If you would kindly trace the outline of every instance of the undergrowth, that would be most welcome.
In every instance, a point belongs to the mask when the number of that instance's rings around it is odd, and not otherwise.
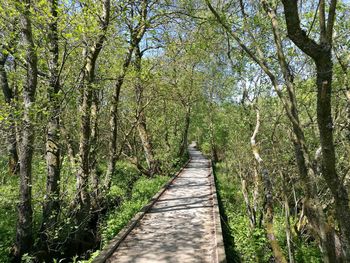
[[[257,227],[253,230],[250,228],[239,180],[219,163],[215,168],[218,192],[220,199],[221,209],[221,213],[225,215],[225,220],[223,223],[225,242],[225,248],[227,255],[228,262],[249,262],[253,263],[260,262],[274,262],[264,227]],[[296,249],[295,256],[295,261],[302,263],[316,263],[321,262],[320,252],[317,246],[314,242],[305,242],[305,240],[299,240],[294,236],[293,242]],[[276,209],[275,213],[274,224],[276,237],[284,251],[286,258],[288,258],[286,243],[285,229],[283,211]],[[231,238],[235,242],[227,242],[227,236]],[[232,257],[233,253],[238,253],[238,256]]]
[[[123,201],[119,207],[108,214],[105,221],[102,224],[102,246],[106,245],[108,241],[112,239],[130,220],[142,207],[148,203],[152,196],[156,194],[160,189],[169,179],[169,177],[163,176],[158,176],[150,179],[142,177],[136,181],[132,189],[131,198],[128,200]]]
[[[156,176],[153,178],[147,178],[141,175],[137,169],[131,164],[124,161],[117,162],[116,173],[112,179],[112,185],[107,195],[107,200],[110,205],[107,213],[101,221],[99,227],[99,234],[101,237],[101,248],[107,244],[130,220],[160,189],[170,178],[169,176]],[[16,230],[19,180],[19,176],[8,176],[7,166],[5,160],[0,165],[0,262],[10,262],[10,253],[16,237]],[[33,173],[33,227],[36,234],[40,226],[46,179],[46,165],[44,161],[39,161],[40,158],[34,158]],[[70,169],[68,164],[62,163],[61,179],[67,187],[61,189],[62,202],[69,203],[74,196],[75,188],[75,178]],[[86,261],[79,261],[78,256],[71,258],[72,262],[90,262],[100,251],[93,252],[90,259]],[[27,254],[22,258],[23,262],[31,262],[33,257]],[[54,262],[60,262],[59,259],[53,259]],[[66,214],[65,209],[61,214]]]

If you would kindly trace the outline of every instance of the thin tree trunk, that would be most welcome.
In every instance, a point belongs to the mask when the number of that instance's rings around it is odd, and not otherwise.
[[[142,0],[141,7],[139,22],[139,26],[135,29],[133,25],[129,25],[130,29],[130,45],[124,61],[122,70],[118,77],[114,88],[110,110],[110,134],[108,163],[106,175],[104,184],[106,189],[109,189],[111,182],[111,178],[115,172],[115,167],[117,159],[117,148],[118,126],[118,110],[120,94],[123,83],[132,59],[132,55],[134,51],[136,46],[138,46],[147,28],[147,21],[148,5],[147,0]]]
[[[298,3],[294,1],[282,0],[284,8],[288,34],[290,39],[306,54],[314,60],[317,71],[317,77],[316,81],[317,87],[317,119],[320,137],[320,141],[322,152],[322,174],[331,192],[334,199],[335,213],[342,235],[342,244],[344,252],[344,258],[346,262],[350,262],[350,223],[350,210],[348,193],[336,170],[336,162],[333,135],[333,129],[331,104],[332,86],[332,72],[333,68],[332,57],[332,39],[337,0],[331,0],[329,6],[327,25],[321,25],[321,31],[320,44],[309,38],[301,28],[300,23],[298,7]],[[324,15],[324,10],[319,12],[320,20]]]
[[[164,121],[165,121],[164,125],[165,131],[164,136],[164,140],[167,152],[170,152],[171,148],[169,140],[169,127],[167,115],[167,103],[165,99],[163,99],[163,109],[165,117]]]
[[[335,52],[335,55],[340,65],[343,72],[344,81],[345,87],[345,95],[347,104],[346,105],[346,118],[347,124],[346,122],[347,128],[347,133],[346,135],[349,141],[350,141],[350,81],[348,75],[348,65],[343,61],[339,55]]]
[[[31,5],[30,0],[26,0],[21,7],[24,9],[21,12],[21,28],[23,36],[23,41],[25,48],[25,54],[27,63],[26,67],[27,71],[26,81],[23,87],[23,102],[24,106],[23,119],[21,134],[21,140],[19,160],[20,160],[20,196],[18,208],[18,218],[16,234],[16,241],[14,249],[14,254],[15,258],[20,259],[23,254],[30,252],[33,245],[33,228],[32,221],[33,217],[32,204],[32,162],[34,147],[34,128],[33,119],[36,114],[33,114],[35,98],[35,94],[37,86],[37,57],[33,40],[32,31],[31,18]]]
[[[137,71],[138,76],[137,77],[137,81],[135,87],[135,92],[137,108],[137,128],[141,141],[144,151],[146,160],[148,167],[148,174],[151,176],[160,172],[159,161],[155,157],[152,143],[150,135],[147,128],[146,121],[146,117],[144,112],[143,91],[144,88],[142,84],[141,75],[142,70],[141,63],[142,55],[138,45],[136,48],[135,61],[135,67]]]
[[[16,136],[16,127],[15,122],[13,118],[13,114],[11,112],[9,115],[9,120],[10,122],[7,128],[7,142],[8,162],[9,174],[13,175],[17,173],[19,169],[18,162],[17,143]],[[14,97],[13,92],[10,87],[8,82],[7,73],[5,68],[5,64],[7,60],[7,56],[1,53],[0,64],[0,84],[4,95],[5,101],[10,109],[13,105]]]
[[[288,200],[285,196],[284,204],[285,203],[284,207],[285,209],[285,224],[286,238],[288,251],[289,263],[293,263],[295,262],[294,247],[292,237],[290,222],[290,210]]]
[[[256,137],[259,131],[260,125],[260,113],[258,108],[256,108],[256,124],[255,129],[251,138],[251,145],[253,154],[257,164],[262,172],[262,180],[264,187],[266,212],[265,215],[265,223],[267,234],[273,253],[276,262],[281,263],[287,263],[282,250],[276,239],[274,231],[273,221],[274,215],[273,201],[272,186],[268,170],[263,167],[263,161],[259,153],[258,148],[256,144]]]
[[[191,116],[191,108],[189,105],[186,107],[185,120],[185,124],[183,133],[180,145],[179,156],[180,157],[182,157],[184,155],[187,148],[188,142],[188,133],[190,124]]]
[[[285,227],[286,237],[288,252],[289,263],[294,263],[295,261],[295,257],[293,241],[291,230],[290,219],[290,209],[289,202],[287,194],[287,190],[286,179],[282,171],[280,169],[280,173],[282,181],[284,205],[285,215]]]
[[[81,115],[80,120],[81,122],[79,138],[78,168],[77,175],[77,183],[76,206],[81,210],[88,210],[83,214],[86,214],[89,209],[90,200],[88,190],[89,164],[90,138],[91,129],[90,128],[90,121],[92,98],[92,90],[91,83],[86,85],[83,89],[82,94],[82,103],[79,110]]]
[[[50,241],[53,237],[49,235],[54,235],[55,226],[57,222],[60,206],[59,196],[60,190],[59,186],[60,174],[60,151],[61,147],[59,142],[60,138],[60,103],[58,100],[58,94],[60,90],[60,85],[58,73],[59,69],[59,64],[58,60],[59,58],[58,35],[57,23],[58,11],[57,13],[58,4],[57,0],[50,0],[50,5],[52,20],[49,26],[49,32],[48,37],[49,41],[50,57],[49,61],[50,77],[48,90],[49,108],[49,121],[47,127],[46,150],[47,173],[46,192],[46,198],[43,207],[43,213],[41,229],[41,238],[43,243]]]
[[[76,177],[77,181],[76,187],[75,208],[75,216],[76,224],[80,226],[76,233],[75,237],[78,242],[84,235],[84,229],[88,220],[91,204],[89,189],[90,163],[91,135],[91,111],[93,96],[96,62],[99,55],[102,49],[109,23],[110,11],[110,0],[104,0],[102,3],[103,8],[100,21],[100,32],[95,42],[91,46],[87,46],[84,51],[86,56],[81,96],[80,117],[80,125],[78,163],[78,169]]]
[[[128,50],[128,52],[124,61],[123,67],[122,71],[118,77],[114,89],[110,110],[110,120],[109,122],[110,126],[110,130],[109,153],[107,171],[105,179],[105,188],[108,190],[111,184],[111,179],[115,172],[115,167],[117,160],[117,147],[118,125],[118,110],[120,94],[122,86],[124,82],[125,77],[131,61],[133,50],[134,52],[134,45],[131,45]]]
[[[251,230],[253,230],[256,226],[256,220],[255,215],[253,209],[255,209],[251,206],[250,201],[249,194],[247,188],[247,184],[245,179],[242,174],[243,173],[240,173],[241,183],[241,188],[243,196],[246,206],[248,216]]]
[[[99,140],[98,122],[99,114],[99,110],[98,91],[94,90],[93,95],[91,111],[91,142],[90,140],[91,148],[89,158],[90,171],[91,175],[92,199],[92,211],[99,209],[100,203],[100,186],[100,179],[101,173],[97,164],[97,156]]]
[[[261,185],[261,179],[258,173],[257,168],[258,167],[254,167],[254,181],[253,200],[253,213],[255,225],[255,227],[258,223],[258,219],[257,221],[258,216],[258,212],[260,214],[260,218],[263,213],[260,209],[259,207],[259,203],[261,203],[261,197],[260,193]],[[261,222],[259,222],[259,225],[261,225]]]
[[[62,139],[64,139],[65,144],[64,144],[66,149],[69,160],[70,166],[70,170],[74,173],[78,172],[77,171],[77,166],[76,153],[74,147],[74,142],[71,136],[66,129],[66,128],[63,122],[61,121],[65,119],[63,117],[61,120],[60,127],[61,135]]]
[[[215,140],[214,135],[215,137],[214,124],[214,117],[213,119],[214,110],[215,110],[212,102],[210,102],[209,107],[209,133],[211,149],[211,156],[212,160],[214,163],[218,162],[218,158],[216,146]],[[211,90],[211,98],[213,98],[213,90]]]

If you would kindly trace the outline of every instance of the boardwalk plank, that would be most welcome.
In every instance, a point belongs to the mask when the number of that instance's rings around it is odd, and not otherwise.
[[[122,263],[126,262],[145,263],[156,262],[165,263],[218,262],[218,254],[222,253],[223,248],[220,247],[218,253],[216,232],[218,228],[215,207],[212,205],[216,203],[216,197],[213,193],[214,186],[211,174],[211,166],[209,161],[198,151],[191,146],[190,151],[191,160],[186,167],[143,217],[106,261],[111,263],[118,262]],[[220,262],[224,262],[224,256],[221,255]],[[221,239],[221,231],[218,238]]]

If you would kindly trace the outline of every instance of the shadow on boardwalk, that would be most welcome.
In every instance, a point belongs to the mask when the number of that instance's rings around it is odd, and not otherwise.
[[[155,262],[173,263],[210,262],[216,262],[214,258],[216,246],[215,239],[215,226],[213,208],[213,199],[210,176],[211,172],[210,162],[198,151],[193,148],[189,149],[191,160],[179,176],[169,187],[133,230],[127,236],[106,262],[136,262],[140,263]]]

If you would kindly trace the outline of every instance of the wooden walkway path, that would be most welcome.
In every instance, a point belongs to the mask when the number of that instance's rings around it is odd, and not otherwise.
[[[169,184],[165,189],[156,195],[152,203],[136,216],[132,221],[101,253],[93,262],[97,263],[106,262],[150,263],[159,262],[163,263],[226,262],[221,230],[220,220],[211,162],[191,145],[189,149],[190,161]]]

